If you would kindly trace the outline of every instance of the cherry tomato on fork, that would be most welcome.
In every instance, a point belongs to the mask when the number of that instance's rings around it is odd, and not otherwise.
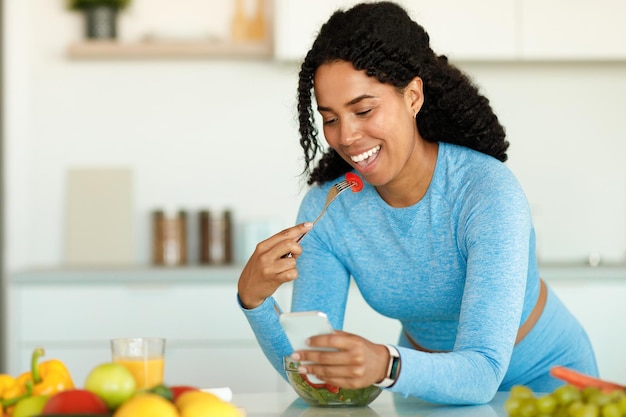
[[[358,192],[362,190],[364,185],[362,179],[357,175],[351,172],[348,172],[345,177],[347,181],[351,184],[351,188],[352,192]]]

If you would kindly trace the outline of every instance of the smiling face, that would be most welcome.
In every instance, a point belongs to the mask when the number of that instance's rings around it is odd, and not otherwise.
[[[367,76],[365,72],[357,70],[349,62],[337,61],[321,65],[317,70],[314,79],[314,89],[319,111],[322,117],[324,134],[327,142],[334,150],[363,176],[365,180],[376,187],[383,198],[391,205],[398,206],[413,204],[423,195],[429,183],[436,158],[436,144],[426,142],[419,134],[414,117],[423,104],[422,84],[420,78],[415,77],[402,92],[391,85],[382,83],[375,78]]]

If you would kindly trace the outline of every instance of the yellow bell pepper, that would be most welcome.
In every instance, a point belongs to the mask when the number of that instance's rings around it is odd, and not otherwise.
[[[2,374],[0,377],[0,399],[4,399],[8,398],[15,393],[19,393],[19,388],[16,379],[10,375],[6,374]]]
[[[9,375],[5,374],[0,375],[0,416],[2,416],[3,409],[10,413],[13,406],[22,399],[31,396],[32,392],[32,381],[27,381],[25,385],[20,385],[16,379]]]
[[[32,395],[44,395],[49,396],[58,392],[74,388],[74,384],[70,374],[66,367],[61,361],[54,359],[39,363],[39,358],[45,354],[44,348],[36,348],[33,352],[31,364],[31,372],[25,372],[17,378],[17,385],[26,387],[29,381],[32,386]]]
[[[64,364],[58,360],[51,360],[39,363],[39,359],[45,353],[43,348],[36,348],[33,352],[31,362],[31,371],[24,373],[16,378],[6,374],[0,375],[0,417],[3,412],[10,414],[15,405],[21,400],[32,395],[45,395],[49,396],[58,392],[75,388],[70,374]]]

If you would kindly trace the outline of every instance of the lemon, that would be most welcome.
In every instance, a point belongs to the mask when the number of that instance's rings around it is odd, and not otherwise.
[[[201,400],[191,401],[187,402],[180,410],[180,417],[244,417],[244,414],[236,407],[230,403],[221,400],[215,401],[205,401]]]
[[[116,411],[112,417],[179,417],[176,407],[172,403],[158,395],[149,393],[137,395],[123,403]]]
[[[180,413],[180,417],[244,417],[244,414],[235,406],[230,403],[224,401],[217,396],[208,392],[198,391],[186,391],[177,399],[176,404]]]
[[[217,396],[211,393],[201,391],[197,390],[198,391],[189,391],[185,392],[179,396],[175,403],[179,409],[183,409],[187,404],[194,403],[202,403],[211,404],[223,401]]]

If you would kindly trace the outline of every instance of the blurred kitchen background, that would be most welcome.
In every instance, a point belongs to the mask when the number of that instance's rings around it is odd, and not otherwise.
[[[299,63],[311,44],[316,29],[335,8],[356,2],[335,0],[134,0],[118,13],[116,39],[107,42],[88,40],[83,11],[67,9],[65,0],[3,0],[2,5],[2,168],[1,241],[3,345],[4,370],[21,371],[35,343],[45,343],[53,353],[82,355],[84,365],[108,349],[96,346],[114,333],[96,332],[68,341],[42,330],[31,336],[29,314],[48,299],[78,290],[101,298],[110,289],[109,305],[125,295],[125,285],[166,285],[158,300],[177,292],[176,279],[197,290],[212,278],[239,321],[233,290],[242,263],[259,240],[293,223],[306,186],[299,175],[303,168],[296,123],[295,96]],[[563,286],[562,293],[585,324],[597,319],[586,305],[608,305],[626,294],[626,276],[622,265],[626,259],[626,130],[624,121],[626,89],[626,3],[620,0],[406,0],[402,2],[431,35],[433,48],[467,71],[490,99],[511,141],[509,165],[527,193],[534,217],[539,258]],[[157,210],[186,210],[190,224],[187,268],[158,268],[153,265],[153,212]],[[199,266],[196,215],[203,210],[232,213],[234,259],[226,266]],[[237,335],[203,339],[196,334],[210,332],[201,321],[188,338],[161,330],[181,352],[192,349],[201,359],[208,348],[224,354]],[[71,316],[87,307],[65,300],[66,314],[53,319],[71,318],[83,335],[85,326],[104,326],[106,310]],[[616,372],[611,361],[618,355],[602,346],[601,371],[626,383],[625,366]],[[247,338],[237,353],[263,360],[252,338]],[[599,332],[592,335],[599,344],[608,339],[618,351],[626,341]],[[77,238],[70,233],[79,217],[94,225]],[[72,257],[71,248],[91,248],[102,258]],[[207,298],[198,299],[198,309],[217,301],[208,289]],[[105,193],[104,203],[90,206],[86,200]],[[595,276],[604,277],[600,288],[588,286]],[[171,302],[182,308],[187,301],[179,296]],[[221,382],[197,378],[197,383],[216,384]],[[104,239],[110,250],[96,250]],[[601,266],[589,273],[588,263]],[[107,224],[108,215],[120,222]]]

